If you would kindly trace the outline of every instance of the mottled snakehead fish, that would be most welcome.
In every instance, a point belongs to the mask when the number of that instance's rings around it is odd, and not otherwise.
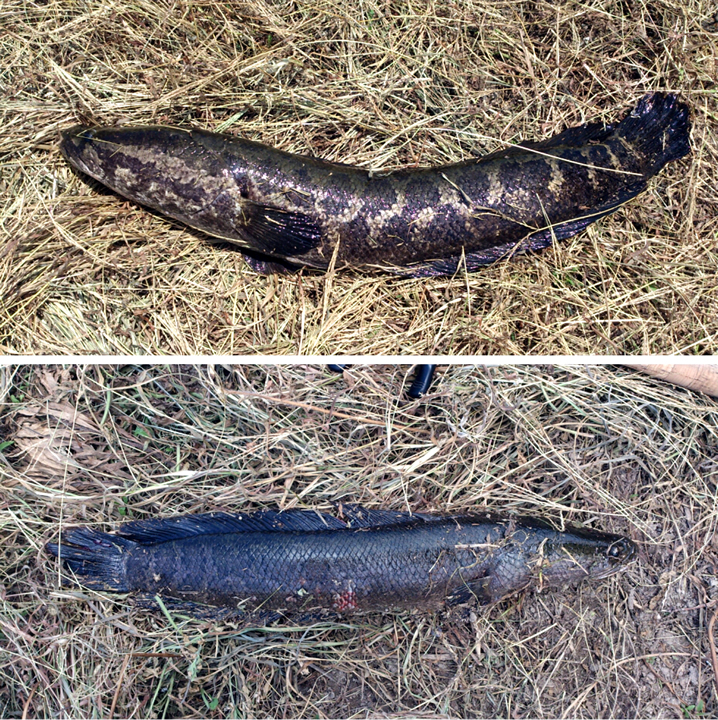
[[[124,523],[114,535],[83,527],[65,531],[60,544],[48,543],[47,550],[64,561],[86,587],[108,591],[135,594],[147,600],[158,595],[166,602],[176,602],[189,614],[205,615],[207,606],[229,609],[236,615],[297,618],[394,609],[434,609],[473,602],[491,604],[524,588],[562,585],[587,578],[603,578],[619,569],[634,553],[634,545],[624,537],[576,528],[560,533],[541,520],[488,514],[439,516],[376,510],[344,505],[340,517],[309,511],[263,511],[247,515],[218,513]]]
[[[618,125],[589,124],[572,128],[541,142],[526,142],[482,157],[442,167],[400,170],[386,174],[283,152],[242,138],[200,130],[158,126],[130,127],[74,127],[62,133],[61,149],[70,164],[122,195],[192,227],[241,246],[255,270],[270,271],[293,265],[326,269],[335,255],[336,266],[379,267],[410,276],[450,275],[464,265],[469,272],[519,251],[540,249],[579,232],[645,190],[650,179],[668,163],[689,153],[689,109],[673,95],[657,93],[645,96]]]

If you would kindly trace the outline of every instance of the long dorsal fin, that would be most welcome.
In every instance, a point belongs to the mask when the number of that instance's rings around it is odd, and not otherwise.
[[[614,132],[615,126],[601,123],[589,123],[582,125],[568,128],[557,134],[544,140],[535,142],[528,142],[524,144],[527,147],[533,147],[539,149],[562,146],[579,147],[591,142],[600,142],[606,139]]]
[[[392,525],[420,524],[426,522],[445,520],[446,516],[442,517],[416,513],[366,508],[356,504],[341,504],[339,508],[341,516],[350,528],[368,528]]]
[[[249,532],[277,532],[301,530],[306,531],[317,531],[344,528],[347,524],[330,515],[307,510],[293,510],[283,511],[265,510],[249,514],[212,513],[182,516],[174,518],[152,519],[127,523],[119,527],[118,532],[121,536],[142,544],[153,544],[203,535]]]
[[[558,147],[581,147],[590,142],[601,142],[610,136],[615,129],[613,125],[605,125],[601,123],[589,123],[576,127],[571,127],[551,137],[541,141],[522,141],[512,146],[495,151],[480,158],[480,162],[519,155],[525,155],[527,150],[534,150],[545,152]]]
[[[285,511],[267,510],[244,514],[234,514],[221,512],[137,521],[123,524],[118,530],[119,536],[141,544],[153,544],[184,539],[194,536],[250,532],[325,531],[329,530],[367,528],[401,524],[414,524],[445,519],[440,517],[387,510],[375,510],[352,504],[341,504],[340,509],[341,519],[325,513],[307,510],[289,510]]]

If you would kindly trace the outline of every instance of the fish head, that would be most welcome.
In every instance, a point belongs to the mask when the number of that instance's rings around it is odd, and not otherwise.
[[[573,533],[561,533],[562,539],[557,541],[547,540],[543,547],[539,549],[537,564],[542,582],[549,585],[558,586],[587,579],[595,580],[607,577],[617,572],[634,557],[636,550],[635,544],[627,538],[621,536],[584,531]]]
[[[60,150],[71,166],[127,198],[160,210],[164,210],[162,199],[157,197],[154,188],[167,186],[168,179],[173,177],[171,170],[162,164],[170,155],[164,151],[169,145],[168,140],[172,140],[171,132],[156,133],[148,132],[149,127],[97,126],[75,126],[61,132]]]
[[[139,180],[142,185],[149,177],[160,178],[187,171],[187,160],[173,160],[173,156],[182,156],[191,135],[190,131],[168,126],[88,126],[76,125],[61,132],[60,150],[68,162],[75,168],[118,191],[133,190],[133,178]]]
[[[61,132],[60,149],[70,165],[127,198],[158,210],[193,226],[191,215],[209,203],[208,197],[215,199],[223,189],[217,184],[224,180],[210,177],[215,171],[210,162],[204,162],[201,147],[191,148],[192,131],[166,126],[75,126]]]

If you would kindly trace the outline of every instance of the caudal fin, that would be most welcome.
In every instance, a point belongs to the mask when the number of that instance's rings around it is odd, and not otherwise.
[[[644,172],[647,178],[656,174],[669,162],[682,158],[690,152],[690,132],[689,109],[685,103],[679,101],[675,94],[666,94],[657,92],[643,97],[635,109],[616,126],[615,133],[630,143],[633,148],[644,158]]]
[[[72,571],[82,578],[83,585],[93,589],[108,590],[114,592],[129,592],[125,569],[126,552],[137,544],[127,539],[88,528],[76,528],[68,531],[62,536],[61,544],[47,543],[46,551],[65,562]]]

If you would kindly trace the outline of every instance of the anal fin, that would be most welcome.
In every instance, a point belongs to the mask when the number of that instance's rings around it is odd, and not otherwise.
[[[465,265],[466,271],[471,272],[514,254],[541,250],[551,245],[554,239],[563,240],[574,236],[598,220],[613,213],[621,206],[644,190],[646,186],[645,180],[639,180],[623,190],[617,199],[588,212],[583,216],[560,222],[534,232],[514,243],[507,243],[478,251],[420,263],[405,267],[395,267],[390,269],[397,274],[416,278],[449,276],[454,274]]]
[[[456,255],[445,258],[414,264],[406,267],[393,267],[389,269],[396,274],[414,278],[451,276],[465,266],[467,272],[472,272],[506,258],[529,249],[540,249],[523,247],[528,237],[515,243],[507,243],[463,255]]]
[[[140,593],[135,598],[135,606],[156,613],[166,611],[172,615],[191,617],[202,620],[245,622],[249,615],[233,608],[214,606],[170,597],[161,597],[159,602],[157,596],[147,593]]]

